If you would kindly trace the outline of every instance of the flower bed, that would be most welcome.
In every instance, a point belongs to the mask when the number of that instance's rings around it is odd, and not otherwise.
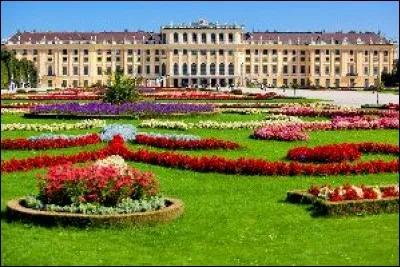
[[[10,149],[17,150],[15,149],[30,150],[40,150],[71,147],[83,146],[100,143],[101,140],[98,134],[90,134],[83,136],[79,137],[79,136],[73,139],[68,139],[64,137],[52,138],[46,137],[48,138],[39,138],[35,140],[29,140],[20,138],[12,140],[13,139],[7,139],[1,140],[1,149]]]
[[[302,140],[308,140],[309,135],[303,131],[332,130],[339,130],[362,129],[399,129],[399,118],[391,117],[382,117],[378,118],[366,117],[357,117],[336,117],[332,118],[331,122],[309,122],[287,123],[273,125],[275,124],[266,125],[255,130],[251,136],[258,139],[291,141]]]
[[[196,123],[187,123],[180,121],[156,120],[157,119],[144,120],[140,123],[139,127],[146,128],[161,128],[174,129],[185,130],[195,128],[218,129],[254,129],[263,126],[273,124],[285,123],[292,122],[302,122],[299,118],[288,116],[277,115],[275,116],[268,116],[265,120],[257,121],[247,121],[225,122],[213,121],[209,120],[205,121],[200,121]]]
[[[347,117],[342,117],[338,116],[332,118],[332,128],[335,129],[392,129],[399,129],[399,117],[382,117],[376,118],[367,116],[359,117],[361,116]]]
[[[321,187],[313,186],[307,191],[296,190],[287,192],[287,201],[295,203],[313,204],[314,215],[353,215],[368,214],[391,213],[395,213],[399,211],[399,186],[397,185],[375,187],[363,186],[354,186],[347,184],[346,185],[333,188],[331,186],[327,185]]]
[[[151,145],[149,146],[171,149],[175,150],[176,149],[187,149],[191,150],[204,149],[236,149],[242,147],[238,144],[230,141],[219,140],[212,138],[208,139],[194,140],[175,140],[163,137],[154,137],[140,134],[136,136],[135,143],[140,144]]]
[[[312,148],[304,147],[299,147],[293,148],[289,150],[286,157],[287,159],[302,162],[327,163],[348,161],[352,161],[357,160],[361,158],[361,153],[378,153],[395,155],[399,155],[399,146],[387,144],[380,144],[376,143],[366,142],[367,143],[350,144],[346,143],[340,144],[333,144],[321,146],[317,146]]]
[[[213,112],[215,107],[211,104],[187,104],[177,103],[165,104],[146,102],[140,103],[127,103],[119,105],[114,105],[107,103],[96,103],[80,104],[76,103],[56,104],[44,105],[46,106],[37,105],[32,111],[33,113],[40,114],[58,114],[81,115],[117,115],[130,114],[134,115],[155,114],[191,113]]]
[[[74,214],[95,215],[108,215],[131,214],[138,212],[148,212],[161,210],[168,205],[163,197],[159,194],[158,183],[151,172],[142,173],[135,169],[129,168],[121,156],[112,156],[98,161],[88,166],[80,167],[74,167],[69,163],[61,165],[52,166],[48,171],[45,177],[38,176],[39,182],[38,184],[39,194],[35,196],[28,196],[18,203],[24,207],[33,210],[48,212],[55,212],[56,217],[58,212]]]
[[[277,98],[282,99],[287,97],[282,95],[278,95],[274,92],[264,93],[265,94],[242,95],[234,95],[227,93],[202,92],[169,92],[167,93],[159,93],[143,94],[144,97],[151,97],[157,100],[267,100]]]
[[[215,107],[223,109],[224,108],[280,108],[297,107],[295,108],[308,107],[322,109],[340,109],[341,107],[334,104],[326,103],[322,103],[318,102],[314,103],[262,103],[258,102],[254,103],[248,103],[238,102],[236,103],[214,103]]]
[[[32,131],[58,131],[63,130],[82,129],[97,128],[106,126],[106,120],[101,120],[93,119],[91,120],[86,120],[73,124],[63,123],[41,124],[25,124],[17,123],[5,124],[1,124],[1,131],[13,131],[17,130]]]
[[[30,112],[30,109],[28,108],[1,108],[1,114],[22,114]]]
[[[276,114],[281,114],[293,116],[300,116],[323,117],[330,117],[339,116],[343,117],[356,116],[373,115],[377,115],[383,117],[399,117],[399,112],[394,110],[389,110],[385,111],[379,110],[374,110],[352,109],[345,108],[334,110],[336,109],[318,109],[306,107],[302,108],[292,107],[287,108],[283,108],[275,110],[271,110],[271,113]]]
[[[8,161],[2,161],[1,168],[2,173],[21,171],[25,171],[38,168],[48,167],[54,164],[60,164],[68,162],[75,163],[88,161],[106,157],[112,155],[119,155],[129,161],[141,162],[155,165],[195,171],[200,172],[215,172],[229,174],[255,175],[274,176],[272,175],[285,176],[290,176],[303,175],[310,176],[333,175],[366,174],[392,172],[398,172],[398,160],[389,161],[375,160],[360,162],[355,164],[341,163],[315,164],[302,164],[295,162],[273,162],[262,159],[245,158],[233,159],[227,159],[223,157],[211,156],[203,156],[199,157],[171,152],[156,152],[143,149],[136,151],[129,150],[124,144],[123,138],[119,136],[115,136],[108,146],[99,150],[88,152],[84,151],[74,155],[65,155],[55,156],[41,155],[36,157],[20,160],[12,159]]]

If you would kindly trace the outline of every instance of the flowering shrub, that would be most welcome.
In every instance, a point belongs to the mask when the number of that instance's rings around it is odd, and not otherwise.
[[[164,137],[156,137],[145,135],[137,135],[136,138],[135,143],[148,145],[156,147],[172,149],[188,149],[192,150],[199,149],[235,149],[240,147],[240,145],[236,143],[228,141],[219,140],[211,138],[212,139],[190,140],[183,140],[171,139]]]
[[[334,144],[321,146],[317,146],[313,148],[303,147],[299,147],[290,149],[287,154],[287,159],[294,160],[302,162],[328,163],[334,162],[353,161],[359,159],[361,156],[361,154],[357,146],[358,145],[343,143],[345,144]]]
[[[112,115],[133,114],[137,115],[146,114],[161,114],[184,113],[213,112],[215,107],[211,104],[194,104],[172,103],[167,104],[162,103],[144,102],[139,103],[126,103],[118,105],[119,104],[114,105],[109,103],[91,103],[85,104],[73,103],[38,105],[33,108],[32,112],[41,114],[48,113],[79,115],[83,114],[90,115]]]
[[[169,152],[155,152],[142,149],[135,151],[130,151],[124,144],[123,138],[119,136],[114,136],[108,146],[97,151],[86,152],[86,151],[73,155],[65,155],[55,156],[41,155],[36,157],[20,160],[12,159],[8,161],[2,161],[1,168],[1,173],[20,171],[25,171],[37,168],[47,167],[59,164],[85,162],[91,160],[102,159],[111,155],[119,155],[126,160],[131,161],[142,162],[155,165],[184,169],[201,172],[216,172],[230,174],[255,175],[263,175],[270,176],[275,175],[284,176],[291,175],[289,176],[304,175],[308,176],[329,175],[370,174],[375,173],[398,172],[398,160],[389,161],[375,160],[361,162],[351,165],[347,163],[307,164],[302,164],[295,162],[288,163],[284,162],[273,162],[261,159],[247,159],[243,158],[235,159],[227,159],[223,157],[211,156],[205,156],[199,157]]]
[[[345,185],[334,188],[333,189],[330,185],[326,185],[321,187],[316,186],[312,186],[308,191],[313,196],[326,200],[334,202],[349,200],[377,199],[399,196],[399,185],[383,187],[381,188],[377,186],[373,187],[368,187],[361,185],[360,187],[348,184]]]
[[[135,139],[136,133],[136,127],[132,125],[128,124],[111,124],[104,127],[101,132],[100,137],[102,141],[111,141],[112,139],[115,135],[119,135],[126,141],[131,141]]]
[[[42,150],[47,149],[62,148],[79,146],[83,146],[100,143],[100,139],[99,135],[95,134],[89,134],[89,135],[74,137],[76,138],[70,139],[61,137],[57,137],[57,136],[46,139],[42,137],[36,138],[32,140],[24,139],[21,138],[12,140],[13,139],[6,139],[1,141],[1,149],[11,149]]]
[[[83,129],[103,127],[107,124],[105,120],[90,119],[91,120],[84,120],[80,122],[73,124],[63,123],[41,124],[25,124],[17,123],[5,124],[1,124],[1,131],[13,131],[17,130],[32,131],[57,131],[62,130]]]
[[[39,194],[38,198],[47,204],[68,205],[75,203],[97,203],[106,206],[115,206],[123,200],[126,199],[138,200],[157,195],[158,191],[158,184],[151,172],[140,173],[139,171],[122,164],[106,164],[107,160],[100,163],[82,167],[74,167],[69,163],[61,165],[50,167],[45,177],[39,176]],[[115,160],[115,158],[109,161]]]

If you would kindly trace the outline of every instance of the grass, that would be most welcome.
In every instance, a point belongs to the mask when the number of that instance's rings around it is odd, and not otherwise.
[[[398,173],[370,175],[314,177],[272,177],[227,175],[215,173],[199,173],[138,163],[128,164],[143,171],[151,170],[159,181],[164,195],[181,199],[186,207],[183,216],[172,222],[153,227],[116,228],[49,228],[19,223],[7,223],[3,215],[2,226],[1,265],[220,265],[399,265],[399,214],[388,214],[339,218],[315,218],[310,216],[307,206],[284,203],[287,190],[306,189],[311,185],[329,183],[336,185],[348,182],[356,184],[389,184],[398,183]],[[313,146],[332,143],[369,141],[398,144],[399,131],[393,130],[310,132],[310,140],[294,142],[266,141],[250,139],[251,130],[225,130],[193,129],[186,131],[159,129],[138,129],[145,131],[192,134],[235,141],[246,147],[239,150],[225,151],[179,151],[179,153],[194,155],[217,155],[233,158],[240,156],[282,160],[290,148],[302,145]],[[1,208],[4,213],[8,201],[36,191],[35,174],[45,173],[45,169],[26,172],[19,172],[2,175]],[[260,120],[266,116],[262,114],[245,115],[235,114],[222,114],[212,118],[206,117],[194,117],[181,119],[187,123],[210,119],[223,121],[246,120]],[[51,123],[53,120],[27,119],[17,115],[1,115],[1,123]],[[103,144],[85,147],[43,151],[35,153],[70,154],[103,146]],[[32,151],[2,151],[1,160],[8,160],[14,157],[22,158],[34,156]],[[14,131],[2,133],[2,139],[7,138],[27,137],[45,132]],[[396,157],[380,155],[363,155],[364,160],[379,158],[388,160]],[[79,134],[99,131],[99,129],[62,131],[69,134]],[[123,123],[140,124],[139,120],[107,120],[108,123]],[[163,151],[155,148],[130,144],[131,148],[145,147],[152,150]]]

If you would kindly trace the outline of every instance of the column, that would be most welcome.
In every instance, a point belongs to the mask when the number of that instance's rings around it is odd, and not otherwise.
[[[211,62],[210,57],[210,50],[207,50],[206,53],[206,75],[209,76],[210,74],[210,66]]]

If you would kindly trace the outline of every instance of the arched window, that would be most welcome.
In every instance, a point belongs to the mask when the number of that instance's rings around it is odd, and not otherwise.
[[[197,43],[198,42],[197,35],[196,33],[192,33],[192,42]]]
[[[233,33],[229,33],[228,38],[230,43],[233,43],[234,39]]]
[[[178,43],[179,40],[178,33],[175,32],[174,35],[174,43]]]
[[[52,66],[48,66],[48,76],[52,76],[53,75]]]
[[[182,71],[183,75],[188,75],[188,68],[186,63],[184,63],[182,67]]]
[[[211,33],[211,43],[216,43],[216,37],[215,33]]]
[[[216,67],[214,63],[211,63],[210,66],[210,73],[211,75],[215,75],[216,73]]]
[[[219,42],[224,42],[224,33],[219,33]]]
[[[176,62],[174,65],[174,75],[178,75],[179,73],[178,65]]]
[[[164,76],[166,75],[166,67],[165,63],[163,63],[161,69],[161,75]]]
[[[192,75],[196,75],[197,73],[197,65],[194,63],[192,63],[191,66],[191,73]]]
[[[202,43],[206,43],[207,41],[206,33],[202,33],[201,37],[202,35]]]
[[[219,66],[219,74],[221,75],[225,75],[225,67],[224,63],[221,63]]]
[[[231,63],[230,63],[228,68],[229,70],[229,75],[234,75],[234,65]]]
[[[183,34],[183,42],[186,42],[187,44],[188,40],[188,36],[186,32],[184,33]]]
[[[201,75],[206,75],[206,65],[207,64],[203,63],[201,65]]]

